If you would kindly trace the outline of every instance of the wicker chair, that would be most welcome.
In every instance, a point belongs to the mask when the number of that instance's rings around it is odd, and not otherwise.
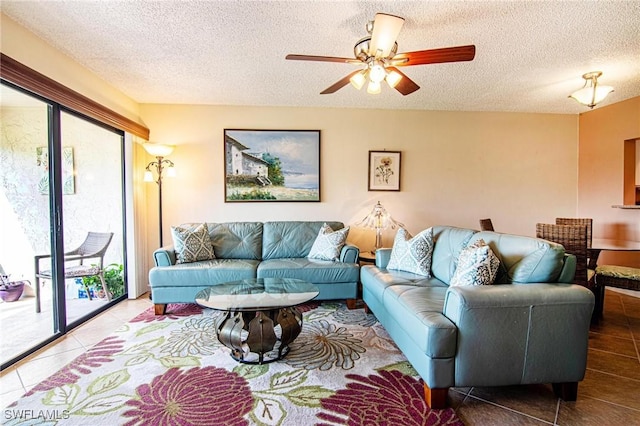
[[[640,291],[640,269],[636,268],[613,265],[601,265],[596,268],[596,283],[604,288],[608,286],[631,290]]]
[[[560,225],[583,225],[587,226],[587,250],[591,249],[592,245],[592,234],[593,222],[592,218],[556,218],[555,224]],[[588,255],[588,269],[595,270],[597,258]]]
[[[65,266],[64,270],[65,274],[65,278],[78,278],[90,276],[99,276],[103,290],[108,301],[110,301],[110,296],[103,275],[103,259],[114,233],[105,233],[89,232],[83,243],[77,248],[69,252],[65,253],[64,258]],[[35,276],[36,312],[41,312],[40,295],[40,279],[52,280],[52,272],[50,269],[46,270],[40,270],[40,260],[51,257],[51,255],[37,255],[35,258]],[[88,264],[83,263],[88,259],[94,259],[95,262]],[[78,264],[74,264],[67,266],[67,262],[79,262]],[[87,288],[87,294],[90,301],[91,295]]]
[[[563,245],[566,252],[575,255],[577,261],[576,272],[574,283],[584,286],[591,289],[594,284],[593,276],[588,273],[587,262],[587,225],[564,225],[546,224],[538,223],[536,226],[536,236]]]
[[[487,219],[480,219],[479,221],[480,225],[480,229],[483,231],[494,231],[493,225],[492,224],[492,220],[489,218],[485,218]]]
[[[538,223],[536,226],[536,236],[540,238],[560,244],[564,246],[566,252],[576,256],[576,271],[574,283],[588,288],[593,292],[595,297],[594,318],[598,318],[602,312],[603,297],[604,295],[601,286],[597,285],[595,278],[595,271],[588,270],[587,229],[587,225],[566,225],[546,224]]]

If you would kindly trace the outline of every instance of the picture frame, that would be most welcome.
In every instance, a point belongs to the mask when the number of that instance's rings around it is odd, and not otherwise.
[[[368,191],[400,191],[401,171],[401,151],[369,151],[368,186]]]
[[[320,130],[267,130],[245,129],[224,129],[224,201],[228,203],[241,202],[321,202],[320,180]]]

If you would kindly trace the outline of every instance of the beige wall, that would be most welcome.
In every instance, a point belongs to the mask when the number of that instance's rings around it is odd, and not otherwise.
[[[622,102],[596,109],[580,115],[579,120],[580,135],[579,140],[579,157],[578,216],[594,218],[594,238],[619,238],[640,241],[640,209],[628,210],[610,207],[623,204],[623,146],[625,140],[640,138],[640,96]],[[640,267],[640,253],[623,254],[603,252],[599,263],[610,263]]]
[[[286,220],[340,220],[348,224],[356,222],[366,215],[378,199],[412,234],[436,223],[478,228],[478,218],[491,217],[497,230],[534,236],[536,222],[553,221],[556,216],[575,215],[577,199],[577,116],[547,114],[485,113],[298,108],[153,105],[140,106],[141,117],[151,130],[151,141],[178,145],[170,159],[176,163],[178,177],[164,180],[164,243],[171,242],[170,226],[189,221]],[[321,129],[321,203],[224,203],[223,132],[225,128],[276,129]],[[368,150],[398,150],[402,152],[402,190],[398,192],[367,192]],[[373,233],[354,228],[349,240],[369,250],[375,241]],[[151,241],[157,243],[157,215],[152,215],[149,230]],[[148,206],[157,205],[157,190],[149,191]],[[394,232],[387,232],[384,245],[391,246]]]

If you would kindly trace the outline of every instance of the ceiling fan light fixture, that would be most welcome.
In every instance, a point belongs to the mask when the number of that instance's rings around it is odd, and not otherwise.
[[[396,71],[391,71],[387,73],[386,78],[385,78],[387,83],[391,88],[395,88],[402,78],[402,75]]]
[[[377,94],[381,93],[381,87],[380,82],[376,82],[372,80],[371,79],[368,85],[367,92],[367,93],[372,94]]]
[[[608,94],[615,90],[610,86],[603,86],[598,84],[597,80],[603,73],[599,71],[595,71],[584,74],[582,77],[585,81],[584,87],[576,91],[569,96],[578,102],[591,108],[595,107],[600,102],[605,99]]]
[[[364,85],[366,81],[367,70],[364,70],[360,72],[353,75],[350,79],[350,83],[358,90],[360,90]]]
[[[376,55],[379,49],[381,52],[381,57],[389,57],[396,42],[397,38],[404,23],[404,18],[392,15],[381,13],[377,13],[374,21],[369,53],[371,57]]]
[[[386,75],[386,71],[383,65],[378,61],[372,61],[370,64],[369,77],[372,82],[380,83],[384,80]]]

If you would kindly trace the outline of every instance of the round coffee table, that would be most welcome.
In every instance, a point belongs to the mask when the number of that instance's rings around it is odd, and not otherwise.
[[[224,318],[217,326],[217,337],[222,344],[231,349],[231,356],[240,363],[255,364],[263,364],[282,359],[289,351],[289,345],[300,333],[303,322],[302,313],[295,307],[314,298],[320,293],[315,285],[302,280],[285,278],[258,278],[222,283],[203,290],[196,295],[195,302],[201,306],[227,312]]]

